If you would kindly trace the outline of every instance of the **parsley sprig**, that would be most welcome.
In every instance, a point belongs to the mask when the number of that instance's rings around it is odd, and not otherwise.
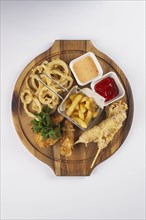
[[[60,124],[56,126],[53,126],[51,122],[50,113],[50,108],[47,106],[45,106],[43,110],[39,113],[36,113],[35,115],[36,117],[37,118],[31,121],[32,129],[34,132],[35,133],[40,133],[43,139],[45,139],[50,138],[55,140],[56,139],[60,138],[61,136],[61,129]]]

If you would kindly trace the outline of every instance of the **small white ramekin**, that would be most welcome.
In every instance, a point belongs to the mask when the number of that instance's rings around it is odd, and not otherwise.
[[[97,83],[108,77],[109,77],[113,78],[117,86],[119,91],[118,95],[114,98],[106,102],[104,102],[104,106],[106,106],[120,99],[125,95],[125,91],[119,79],[116,74],[117,73],[110,71],[112,72],[109,72],[101,77],[100,79],[92,81],[91,85],[91,89],[97,94],[94,88],[96,84]]]
[[[89,52],[88,52],[83,55],[75,59],[70,62],[69,66],[77,82],[80,86],[84,86],[93,81],[94,80],[98,79],[103,75],[103,71],[100,64],[97,59],[95,55],[93,54],[95,53]],[[85,58],[87,57],[91,57],[97,68],[98,72],[98,76],[93,79],[86,82],[87,83],[82,83],[78,78],[73,68],[73,65],[77,62],[84,58]]]

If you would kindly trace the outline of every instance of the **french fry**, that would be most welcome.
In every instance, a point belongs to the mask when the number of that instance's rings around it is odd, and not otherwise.
[[[82,113],[85,113],[87,109],[85,107],[84,103],[81,103],[80,105],[80,109]]]
[[[89,98],[91,105],[94,103],[95,103],[93,98],[91,97]]]
[[[75,109],[78,110],[79,110],[79,104],[78,104]]]
[[[83,96],[82,94],[78,94],[75,98],[66,112],[67,117],[68,116],[72,116],[71,115],[76,108],[77,104],[78,105],[81,100]]]
[[[91,110],[91,104],[89,98],[86,100],[85,107],[86,109]]]
[[[89,97],[80,93],[78,94],[72,94],[67,100],[66,111],[66,115],[70,117],[75,121],[83,128],[87,128],[88,125],[94,117],[95,118],[98,114],[98,108],[93,98],[91,97]]]
[[[96,103],[94,102],[92,102],[91,105],[92,108],[97,108]]]
[[[77,94],[72,94],[69,98],[73,103],[74,98],[75,100],[76,95]]]
[[[65,102],[66,105],[71,104],[71,102],[70,98],[67,98]]]
[[[88,110],[85,120],[84,120],[87,125],[88,125],[90,121],[91,121],[93,117],[93,113],[89,110]]]
[[[75,116],[79,117],[79,111],[77,111],[75,110],[71,115],[71,117],[77,117]]]
[[[66,109],[68,109],[70,107],[71,103],[69,103],[66,105]]]
[[[93,114],[93,118],[96,118],[98,114],[97,110],[96,112],[91,113]]]
[[[88,98],[87,96],[84,96],[81,101],[81,103],[86,102]]]
[[[82,110],[79,110],[79,114],[78,114],[80,119],[83,120],[84,120],[85,116],[84,118],[84,114],[80,111]]]
[[[83,128],[87,128],[87,125],[84,121],[77,117],[73,117],[73,121],[74,120]]]

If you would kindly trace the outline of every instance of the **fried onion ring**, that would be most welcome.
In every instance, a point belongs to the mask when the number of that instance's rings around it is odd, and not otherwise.
[[[36,116],[28,109],[29,105],[30,104],[24,103],[23,106],[26,113],[29,117],[36,119]]]
[[[59,70],[55,69],[56,70],[52,70],[48,72],[48,75],[57,82],[61,85],[67,89],[68,89],[72,86],[73,82],[73,78],[64,74]],[[60,86],[54,83],[53,83],[54,85],[53,86],[57,89],[61,89],[58,91],[64,92],[63,91],[65,90],[59,88],[61,87]]]
[[[71,88],[71,87],[73,83],[73,78],[69,76],[66,76],[64,81],[62,82],[62,86],[63,86],[67,89]]]
[[[69,69],[67,64],[63,61],[58,58],[53,60],[48,64],[48,65],[51,70],[54,69],[58,69],[62,71],[64,73],[68,75],[69,73]]]
[[[36,74],[31,74],[30,76],[26,78],[26,85],[28,89],[30,89],[34,94],[39,88],[39,84],[38,79]]]
[[[37,99],[39,98],[34,98],[32,102],[32,109],[38,113],[40,113],[42,110],[42,106],[39,100]]]
[[[38,96],[41,103],[45,105],[48,105],[51,109],[56,108],[59,103],[59,99],[57,95],[56,95],[51,91],[47,88],[45,87],[43,87],[39,92]],[[53,88],[54,90],[56,89],[54,88]]]
[[[21,93],[20,97],[23,104],[24,103],[28,104],[33,100],[33,96],[30,90],[26,89],[28,90],[23,90]]]
[[[27,76],[25,81],[26,89],[22,90],[20,97],[22,102],[24,106],[24,109],[28,116],[32,118],[35,118],[34,112],[41,112],[44,105],[48,105],[52,110],[53,111],[55,111],[59,103],[59,99],[58,96],[51,91],[43,85],[43,84],[44,83],[57,93],[60,94],[65,91],[62,88],[46,76],[47,75],[53,79],[61,85],[67,89],[71,88],[71,87],[73,83],[73,79],[71,75],[71,72],[67,64],[63,61],[58,58],[51,61],[46,60],[44,61],[39,65],[32,69],[30,74]],[[39,80],[38,75],[43,82],[42,84],[41,82]]]

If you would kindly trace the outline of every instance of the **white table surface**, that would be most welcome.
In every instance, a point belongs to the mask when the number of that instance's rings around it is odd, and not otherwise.
[[[1,46],[2,50],[1,85],[1,147],[1,155],[2,199],[1,203],[2,219],[117,219],[145,219],[144,208],[145,201],[144,197],[145,177],[144,115],[144,86],[145,71],[144,67],[145,55],[144,49],[145,45],[144,1],[75,1],[2,1],[2,24],[1,31],[2,41]],[[35,57],[50,47],[55,39],[91,39],[95,46],[113,59],[121,68],[125,73],[131,85],[133,91],[135,106],[133,123],[129,134],[126,140],[120,149],[110,158],[95,168],[90,177],[56,177],[49,167],[34,157],[23,145],[18,137],[13,125],[11,113],[11,101],[13,89],[16,81],[23,68]]]

